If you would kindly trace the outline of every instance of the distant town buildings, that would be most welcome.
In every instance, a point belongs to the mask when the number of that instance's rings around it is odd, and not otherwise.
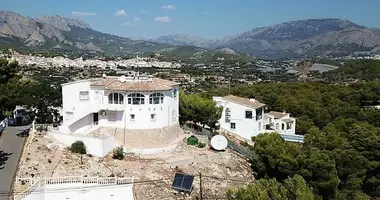
[[[76,67],[80,68],[85,67],[91,67],[108,68],[116,70],[119,67],[136,67],[147,68],[151,67],[164,68],[180,68],[181,64],[177,63],[167,62],[162,62],[157,60],[153,58],[141,58],[137,56],[136,58],[124,60],[115,61],[113,60],[109,61],[105,61],[97,59],[89,59],[85,60],[81,57],[73,60],[68,58],[59,56],[57,57],[47,57],[27,55],[20,54],[15,52],[9,60],[16,61],[21,65],[29,66],[30,65],[37,65],[41,67]]]

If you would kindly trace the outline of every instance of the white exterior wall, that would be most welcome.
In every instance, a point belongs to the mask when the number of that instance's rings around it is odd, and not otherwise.
[[[281,134],[291,135],[295,135],[296,118],[290,118],[295,121],[291,125],[290,129],[287,129],[287,123],[281,120],[284,119],[288,119],[291,117],[283,117],[285,118],[277,119],[272,118],[274,131],[275,131]],[[284,128],[284,129],[281,128],[285,127]],[[278,127],[277,125],[278,123]]]
[[[113,136],[110,136],[104,139],[99,138],[87,137],[76,135],[63,134],[55,133],[49,133],[50,135],[65,145],[69,147],[73,143],[77,141],[81,141],[85,144],[87,152],[87,153],[97,157],[103,157],[105,156],[113,150],[115,140]]]
[[[175,86],[172,88],[177,90],[176,98],[173,98],[173,90],[167,91],[141,92],[135,92],[145,95],[145,104],[141,105],[136,105],[128,104],[127,95],[133,92],[117,91],[105,91],[95,87],[91,88],[90,85],[90,81],[81,81],[74,83],[65,84],[62,86],[63,98],[63,123],[59,130],[62,132],[79,132],[87,130],[93,123],[93,113],[98,113],[98,126],[132,129],[158,129],[178,124],[179,122],[179,87]],[[108,95],[114,92],[121,93],[124,97],[124,104],[108,104]],[[164,102],[161,104],[149,104],[149,95],[156,92],[162,93],[164,96]],[[89,100],[79,100],[79,95],[80,91],[89,91]],[[114,113],[116,113],[116,121],[109,120]],[[156,114],[155,120],[151,120],[151,114]],[[135,114],[135,119],[131,121],[131,114]],[[105,115],[102,114],[104,110]]]
[[[223,110],[221,118],[219,121],[221,128],[236,134],[244,138],[251,140],[251,136],[256,136],[261,133],[265,132],[264,125],[264,108],[262,108],[262,118],[256,121],[256,109],[248,107],[224,100],[220,98],[214,98],[215,101],[217,101],[217,105],[223,106]],[[226,108],[230,108],[230,121],[229,123],[225,121],[226,113]],[[252,119],[245,119],[245,111],[252,111]],[[236,127],[235,130],[231,129],[231,123],[235,123]]]

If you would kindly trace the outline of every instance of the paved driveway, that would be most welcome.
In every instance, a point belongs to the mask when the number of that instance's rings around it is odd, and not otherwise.
[[[21,152],[24,142],[26,138],[18,136],[17,135],[26,130],[31,126],[23,126],[21,127],[9,127],[5,130],[0,138],[0,200],[8,200],[8,194],[10,194],[10,188],[15,174],[17,169],[17,165],[22,152]]]

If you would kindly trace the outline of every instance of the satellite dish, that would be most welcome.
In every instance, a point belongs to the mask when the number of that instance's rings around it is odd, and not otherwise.
[[[213,137],[212,137],[211,141],[211,145],[214,149],[219,151],[221,150],[225,150],[227,148],[228,142],[225,136],[221,135],[217,135]]]
[[[124,83],[125,81],[126,83],[126,78],[123,74],[120,78],[119,76],[119,81]]]

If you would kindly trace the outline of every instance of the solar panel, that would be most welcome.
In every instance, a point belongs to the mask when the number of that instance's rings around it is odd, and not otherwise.
[[[194,180],[194,176],[177,173],[176,173],[172,184],[172,188],[179,191],[187,192],[191,192],[192,188],[193,180]]]

